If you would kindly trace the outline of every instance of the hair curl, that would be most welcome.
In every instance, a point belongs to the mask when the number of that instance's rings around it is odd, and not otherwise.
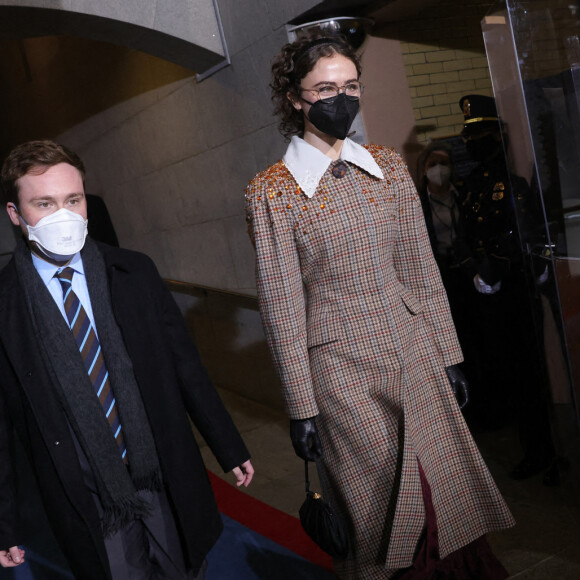
[[[309,44],[316,40],[327,38],[319,34],[301,37],[294,42],[284,45],[272,64],[272,79],[270,85],[274,107],[274,114],[280,118],[279,130],[287,139],[293,135],[302,135],[304,131],[304,119],[302,110],[296,110],[288,97],[289,93],[299,98],[299,88],[302,80],[314,67],[320,58],[333,56],[337,54],[341,55],[352,61],[356,68],[358,78],[361,73],[361,67],[360,60],[354,49],[349,45],[345,38],[339,35],[328,37],[328,42],[307,48]]]
[[[49,140],[36,140],[23,143],[14,148],[5,159],[2,167],[0,179],[2,192],[5,202],[11,202],[18,205],[18,180],[28,174],[42,174],[52,167],[61,163],[70,164],[78,170],[84,181],[85,171],[84,164],[76,153],[64,146]]]

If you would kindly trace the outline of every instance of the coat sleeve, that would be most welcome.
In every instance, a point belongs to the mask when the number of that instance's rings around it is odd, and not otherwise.
[[[160,309],[164,328],[163,338],[170,353],[185,407],[191,419],[209,446],[224,471],[228,472],[249,459],[250,455],[232,419],[212,384],[202,363],[197,349],[191,338],[182,315],[173,297],[158,273],[152,261],[148,260],[153,271],[151,277],[154,281],[155,292]]]
[[[302,278],[298,254],[295,242],[293,225],[278,193],[289,187],[289,178],[279,180],[263,174],[258,176],[251,182],[246,191],[246,213],[250,237],[254,243],[256,254],[256,281],[262,321],[268,345],[280,380],[287,413],[291,419],[302,419],[312,417],[319,413],[313,392],[307,345],[307,333],[306,312]],[[271,167],[270,173],[276,173]]]
[[[19,544],[18,516],[16,503],[14,470],[12,457],[13,443],[13,429],[9,414],[9,410],[2,387],[0,389],[0,512],[0,550],[4,550]],[[4,354],[0,351],[0,361],[4,361]]]
[[[450,312],[447,298],[436,262],[433,255],[419,197],[406,165],[399,155],[390,150],[383,158],[382,168],[386,171],[390,179],[397,183],[399,237],[394,250],[394,265],[399,281],[417,297],[424,307],[423,314],[429,335],[440,356],[445,367],[461,362],[463,358]]]

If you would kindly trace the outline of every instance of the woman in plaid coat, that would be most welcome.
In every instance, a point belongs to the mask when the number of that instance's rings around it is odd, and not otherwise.
[[[317,460],[324,493],[347,522],[351,539],[349,556],[334,565],[341,578],[381,579],[400,578],[443,578],[504,578],[508,575],[492,554],[483,537],[486,532],[509,527],[514,523],[464,423],[454,392],[463,400],[467,398],[466,384],[456,366],[462,359],[441,280],[431,252],[420,203],[404,162],[393,149],[358,145],[346,137],[358,109],[360,65],[351,48],[340,38],[322,38],[285,45],[273,65],[273,96],[285,135],[294,135],[283,159],[255,177],[245,193],[249,232],[256,248],[257,286],[264,329],[281,382],[295,450],[300,457]]]

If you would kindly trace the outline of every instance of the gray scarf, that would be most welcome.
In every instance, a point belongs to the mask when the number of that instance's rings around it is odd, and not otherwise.
[[[33,265],[29,248],[21,239],[14,253],[16,269],[36,331],[40,352],[51,378],[55,393],[61,402],[71,426],[91,466],[104,512],[102,524],[105,536],[112,534],[131,521],[149,514],[149,506],[136,492],[141,489],[160,490],[161,476],[155,445],[132,366],[112,310],[106,270],[103,258],[95,244],[88,237],[81,254],[94,317],[103,354],[118,407],[129,463],[128,469],[122,460],[112,432],[87,373],[74,337],[52,297]]]

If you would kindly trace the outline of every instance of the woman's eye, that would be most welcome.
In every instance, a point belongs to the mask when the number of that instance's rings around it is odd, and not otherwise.
[[[319,89],[319,93],[322,95],[328,95],[333,94],[336,92],[336,88],[332,86],[324,86]]]

